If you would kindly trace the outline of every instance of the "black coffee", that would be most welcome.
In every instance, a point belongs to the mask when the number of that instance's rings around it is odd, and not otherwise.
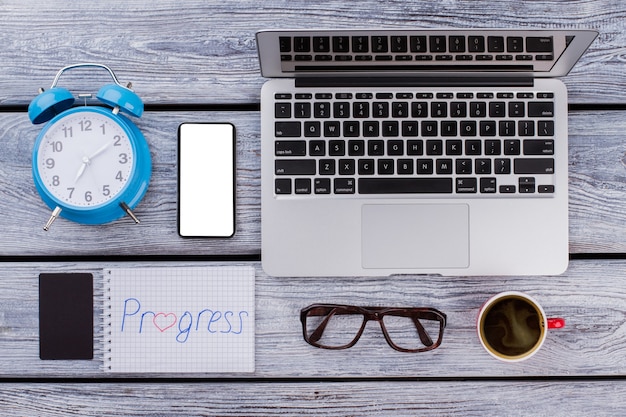
[[[493,304],[485,314],[483,325],[485,341],[496,351],[503,355],[510,356],[517,356],[528,352],[539,342],[542,332],[542,319],[535,308],[530,304],[524,300],[513,298],[501,300]]]

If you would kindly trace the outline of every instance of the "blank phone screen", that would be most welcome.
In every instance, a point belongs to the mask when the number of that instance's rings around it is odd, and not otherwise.
[[[235,132],[233,124],[223,123],[184,123],[179,126],[178,137],[179,208],[178,219],[179,234],[184,237],[232,237],[235,232]]]

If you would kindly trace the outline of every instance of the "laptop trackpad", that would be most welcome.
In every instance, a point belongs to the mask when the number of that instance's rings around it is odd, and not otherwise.
[[[465,268],[469,266],[469,207],[465,204],[369,204],[362,207],[362,264],[364,268]]]

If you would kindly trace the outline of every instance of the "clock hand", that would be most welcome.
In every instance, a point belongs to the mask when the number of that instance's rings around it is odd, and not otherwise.
[[[101,147],[93,154],[89,157],[88,156],[88,160],[90,160],[94,158],[104,152],[110,145],[110,144],[108,141],[106,144]]]
[[[91,155],[92,156],[86,157],[88,156],[83,156],[82,160],[83,162],[78,171],[75,179],[75,183],[76,183],[86,170],[87,166],[91,164],[91,160],[102,153],[109,147],[110,143],[106,143],[106,144],[102,146]]]
[[[85,172],[86,168],[90,163],[90,162],[89,158],[85,157],[83,157],[82,160],[83,162],[79,169],[75,178],[75,184],[83,174]]]

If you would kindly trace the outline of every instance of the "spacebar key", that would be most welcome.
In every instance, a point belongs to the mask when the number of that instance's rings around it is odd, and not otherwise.
[[[361,194],[390,194],[425,193],[453,193],[453,182],[451,178],[360,178],[358,181],[358,192]]]

